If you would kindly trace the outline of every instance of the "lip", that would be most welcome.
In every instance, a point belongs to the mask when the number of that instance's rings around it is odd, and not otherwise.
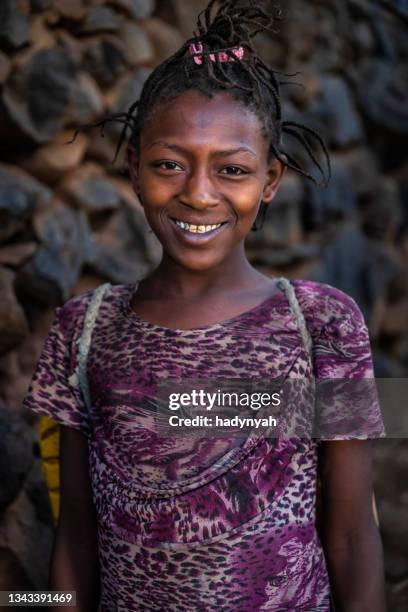
[[[218,228],[206,233],[195,233],[186,231],[179,227],[173,218],[169,217],[172,225],[175,229],[179,237],[185,242],[189,244],[204,244],[208,242],[221,233],[228,224],[228,221],[223,221],[221,226]],[[213,225],[217,224],[216,222],[210,223],[204,223],[193,223],[196,225]]]

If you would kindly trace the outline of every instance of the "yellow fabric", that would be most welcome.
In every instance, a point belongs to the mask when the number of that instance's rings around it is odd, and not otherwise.
[[[38,427],[40,445],[40,449],[42,460],[42,469],[48,489],[52,512],[55,522],[58,521],[60,505],[60,491],[59,468],[59,424],[47,417],[41,417]]]

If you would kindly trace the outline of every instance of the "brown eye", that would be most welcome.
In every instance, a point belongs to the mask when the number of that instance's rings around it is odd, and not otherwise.
[[[155,163],[154,166],[161,169],[173,171],[177,171],[182,170],[181,166],[175,162],[171,161],[162,161]]]
[[[236,166],[229,166],[224,168],[223,168],[220,173],[229,175],[234,176],[240,176],[248,173],[241,168]]]

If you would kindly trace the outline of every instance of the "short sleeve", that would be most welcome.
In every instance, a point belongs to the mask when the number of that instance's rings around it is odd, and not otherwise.
[[[73,372],[76,358],[70,354],[70,348],[73,343],[65,336],[61,313],[64,307],[56,308],[54,320],[44,344],[29,387],[22,406],[41,416],[47,416],[59,423],[77,430],[89,437],[90,433],[90,423],[88,413],[79,388],[71,383],[69,379]]]
[[[318,440],[352,439],[363,439],[385,437],[385,430],[375,380],[369,333],[362,313],[356,302],[348,294],[325,283],[313,283],[316,293],[313,307],[308,315],[313,341],[313,356],[316,385],[315,411],[316,415],[315,433]]]

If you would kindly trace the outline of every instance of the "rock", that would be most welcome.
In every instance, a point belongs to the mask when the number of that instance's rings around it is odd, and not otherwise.
[[[13,245],[5,246],[0,249],[0,265],[6,265],[10,267],[17,267],[21,265],[26,260],[33,255],[37,247],[36,242],[30,242],[26,243],[18,243]]]
[[[301,78],[294,77],[284,79],[282,76],[281,81],[285,80],[289,83],[282,86],[282,91],[286,92],[290,99],[299,109],[307,109],[319,93],[320,89],[320,81],[315,72],[305,71],[302,71]]]
[[[106,99],[108,105],[112,113],[126,112],[133,103],[139,99],[143,86],[151,71],[145,68],[141,68],[129,74],[124,76],[119,80],[114,89],[107,94]],[[112,124],[113,133],[121,132],[121,126]]]
[[[0,47],[7,49],[17,49],[28,43],[30,24],[28,12],[21,9],[22,3],[19,3],[14,0],[2,0],[0,7]]]
[[[332,176],[328,186],[324,189],[318,188],[310,182],[305,182],[306,190],[306,204],[303,209],[304,219],[304,225],[309,229],[317,228],[330,222],[336,219],[344,219],[354,215],[356,211],[357,205],[356,198],[351,173],[341,157],[333,155],[331,156],[332,172]]]
[[[82,63],[82,46],[79,42],[78,39],[73,36],[66,30],[59,29],[55,31],[54,29],[58,48],[67,54],[72,60],[76,66],[81,67]]]
[[[51,193],[47,188],[23,171],[13,166],[4,164],[0,164],[0,209],[2,216],[2,223],[0,227],[0,242],[10,239],[14,235],[23,228],[26,222],[37,208],[45,205],[50,201]]]
[[[336,76],[326,75],[321,75],[320,92],[308,110],[308,114],[318,120],[324,128],[324,132],[328,141],[333,147],[340,148],[344,148],[362,141],[364,137],[363,127],[353,99],[349,90],[344,80]]]
[[[118,39],[106,38],[91,41],[86,47],[84,54],[83,66],[86,71],[89,71],[100,85],[105,86],[112,84],[124,70],[124,53]]]
[[[354,219],[342,224],[341,229],[337,230],[336,235],[327,240],[322,252],[321,263],[312,270],[309,279],[330,284],[344,291],[353,297],[362,310],[367,322],[369,322],[375,301],[379,296],[384,295],[388,286],[398,271],[398,266],[391,250],[385,245],[369,238],[364,235]],[[354,262],[351,267],[349,262]]]
[[[139,225],[139,219],[128,209],[122,208],[115,212],[109,221],[100,232],[94,232],[95,244],[95,257],[90,265],[91,269],[110,281],[116,283],[123,283],[136,282],[152,270],[152,264],[147,260],[144,234]]]
[[[151,232],[142,206],[135,193],[129,180],[114,178],[112,180],[120,195],[122,201],[124,205],[128,210],[125,214],[131,232],[127,242],[131,244],[134,239],[134,247],[143,245],[143,252],[148,262],[154,265],[158,264],[162,255],[162,248],[161,244],[153,232]]]
[[[9,270],[0,266],[0,293],[2,297],[0,305],[0,357],[13,349],[21,342],[28,332],[28,326],[22,309],[16,298],[13,287],[14,274]]]
[[[2,484],[0,491],[0,515],[4,512],[7,507],[17,496],[33,462],[32,447],[32,434],[19,412],[10,409],[0,402],[0,477]]]
[[[147,65],[155,61],[153,46],[145,30],[137,24],[126,21],[123,25],[120,31],[118,41],[122,50],[125,61],[132,67],[143,65]]]
[[[207,0],[192,0],[187,3],[183,0],[170,0],[163,9],[165,17],[172,23],[175,23],[178,29],[181,33],[184,39],[190,38],[196,27],[197,17],[198,13],[206,8],[208,4]]]
[[[11,70],[11,63],[9,59],[6,54],[0,51],[0,85],[6,82]]]
[[[31,582],[25,569],[14,552],[5,546],[0,546],[0,590],[19,590],[23,589],[30,590],[34,589],[35,585]]]
[[[126,11],[132,18],[139,19],[144,19],[148,17],[153,13],[155,6],[155,0],[111,0],[111,4],[112,4]]]
[[[338,151],[335,157],[347,167],[351,177],[352,183],[352,190],[357,197],[361,197],[375,192],[379,183],[380,171],[378,160],[373,153],[368,147],[359,147],[346,151]]]
[[[260,263],[267,263],[272,264],[272,259],[266,258],[268,249],[274,250],[274,262],[277,262],[277,251],[283,250],[278,257],[284,256],[286,261],[288,254],[287,247],[292,247],[301,240],[302,234],[300,219],[300,207],[303,197],[304,189],[302,180],[295,173],[288,173],[275,199],[267,206],[264,224],[260,231],[251,231],[247,237],[246,244],[253,259]]]
[[[61,16],[70,20],[82,20],[86,15],[86,11],[83,0],[53,0],[53,6],[54,10],[60,14]]]
[[[61,186],[61,192],[72,204],[89,212],[94,212],[115,209],[119,207],[121,201],[120,196],[113,182],[107,177],[103,173],[102,169],[95,164],[88,163],[79,170],[67,176]]]
[[[95,80],[85,72],[81,72],[76,81],[70,107],[67,112],[67,120],[73,124],[83,124],[95,121],[104,111],[104,104],[102,94]]]
[[[397,231],[403,218],[403,211],[402,204],[400,199],[399,186],[397,182],[389,178],[381,178],[377,182],[376,186],[372,193],[366,196],[362,202],[361,209],[362,227],[366,235],[378,240],[382,240],[392,245],[396,237]]]
[[[15,74],[8,80],[3,93],[3,100],[10,115],[24,133],[28,133],[36,142],[45,142],[56,136],[64,124],[64,116],[69,104],[73,93],[77,70],[76,63],[61,49],[44,49],[36,52],[24,70]]]
[[[54,141],[38,149],[25,163],[25,168],[37,178],[49,184],[54,184],[61,179],[66,172],[74,170],[82,161],[85,155],[89,141],[87,137],[83,134],[79,134],[73,143],[68,143],[71,139],[71,133],[65,131],[60,133]]]
[[[123,17],[120,15],[113,9],[108,6],[95,6],[89,10],[85,20],[81,24],[78,33],[83,34],[92,34],[104,32],[117,32],[123,23]]]
[[[401,338],[402,334],[408,329],[408,297],[394,304],[388,304],[384,316],[381,329],[382,333],[388,336],[393,336]]]
[[[72,288],[76,284],[83,266],[92,256],[92,244],[89,226],[86,217],[82,211],[76,211],[58,202],[53,208],[35,216],[34,223],[35,231],[42,244],[32,259],[27,262],[19,269],[16,279],[15,287],[20,299],[33,299],[46,306],[53,306],[61,304],[70,297]]]
[[[144,30],[148,34],[153,45],[156,63],[160,63],[176,52],[182,45],[184,41],[178,30],[161,20],[156,18],[145,19],[143,26]]]
[[[56,46],[56,39],[54,33],[49,30],[46,25],[41,15],[36,15],[32,20],[30,35],[30,42],[32,46],[30,50],[31,52],[33,47],[36,49],[43,49],[52,48]]]
[[[44,10],[49,8],[54,0],[30,0],[31,6],[31,8],[33,12],[38,11],[44,11]]]
[[[0,540],[4,548],[10,551],[13,555],[9,562],[14,560],[14,564],[20,571],[18,576],[9,572],[7,567],[6,576],[8,572],[11,579],[15,578],[27,579],[27,583],[18,583],[17,589],[43,590],[47,588],[48,574],[48,562],[43,561],[50,559],[54,530],[53,525],[36,520],[36,509],[24,490],[21,490],[18,496],[8,507],[3,515],[0,527]],[[6,586],[10,590],[10,583]]]
[[[360,102],[368,118],[377,126],[397,135],[406,135],[408,131],[408,111],[406,103],[408,91],[406,80],[406,75],[401,67],[385,59],[379,58],[369,58],[361,67],[359,73],[360,88],[359,93]]]

